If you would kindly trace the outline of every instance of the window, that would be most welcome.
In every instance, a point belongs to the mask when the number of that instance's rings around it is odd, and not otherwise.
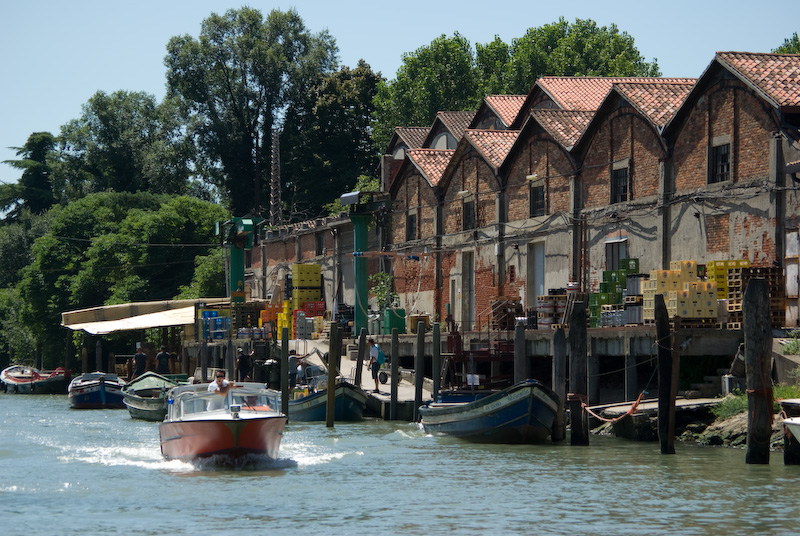
[[[541,182],[532,185],[530,189],[530,217],[544,216],[546,214],[545,203],[544,184]]]
[[[617,240],[606,242],[606,270],[620,270],[620,261],[627,258],[627,240]]]
[[[610,203],[617,203],[627,201],[628,197],[628,169],[627,168],[613,169],[611,176],[611,196]]]
[[[408,213],[406,221],[406,241],[411,241],[417,239],[417,214],[415,211]]]
[[[730,176],[730,143],[713,146],[711,150],[711,160],[709,168],[709,184],[721,182],[729,180]]]
[[[323,255],[325,252],[324,244],[325,234],[324,232],[320,232],[315,234],[315,254],[318,256]]]
[[[475,200],[471,200],[469,201],[464,201],[462,208],[462,218],[463,226],[462,230],[470,230],[476,227]]]

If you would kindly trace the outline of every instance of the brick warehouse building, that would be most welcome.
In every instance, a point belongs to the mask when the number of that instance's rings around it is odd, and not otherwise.
[[[392,198],[392,212],[370,230],[371,248],[392,254],[370,260],[370,273],[382,270],[392,273],[402,309],[443,320],[448,312],[463,330],[483,323],[497,296],[518,297],[525,308],[536,306],[536,296],[574,281],[586,292],[596,291],[603,271],[616,269],[621,258],[639,258],[642,272],[669,267],[671,261],[691,259],[701,262],[745,258],[754,266],[781,266],[786,280],[786,325],[797,326],[799,228],[796,161],[800,160],[800,55],[719,52],[698,79],[553,77],[538,79],[527,96],[489,96],[476,113],[440,112],[427,134],[418,127],[398,128],[382,158],[382,185]],[[252,297],[277,299],[283,277],[292,262],[322,263],[326,302],[352,303],[352,228],[346,215],[269,231],[251,255],[248,274]]]

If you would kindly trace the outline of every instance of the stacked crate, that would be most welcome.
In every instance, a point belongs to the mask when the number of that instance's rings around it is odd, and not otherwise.
[[[270,323],[277,325],[278,318],[278,314],[282,312],[283,307],[282,304],[271,304],[267,303],[269,304],[264,304],[264,308],[261,312],[261,315],[259,327],[264,327],[265,324]]]
[[[627,283],[629,277],[639,273],[639,259],[632,258],[620,260],[620,269],[603,271],[602,280],[599,284],[599,293],[589,294],[589,327],[621,326],[632,322],[629,317],[640,318],[641,301],[635,298],[627,299]]]
[[[669,291],[666,297],[667,310],[670,317],[678,316],[682,318],[693,319],[704,319],[715,320],[717,316],[717,291],[716,282],[692,281],[684,283],[684,290],[676,291]]]
[[[282,312],[277,314],[277,320],[278,338],[282,338],[282,332],[283,328],[288,328],[289,334],[293,334],[293,317],[291,305],[291,300],[284,300]]]
[[[781,267],[747,267],[728,268],[727,290],[728,294],[728,329],[743,329],[743,297],[750,279],[757,278],[764,278],[768,285],[770,301],[770,320],[772,328],[781,328],[785,323],[785,287]]]
[[[717,295],[718,299],[728,299],[728,271],[743,268],[749,267],[749,260],[743,259],[737,260],[708,261],[706,268],[706,276],[707,280],[716,282],[717,286]]]
[[[241,328],[250,328],[258,326],[260,315],[260,311],[257,310],[255,305],[251,303],[233,303],[231,306],[231,327],[237,330]]]
[[[697,282],[696,261],[672,261],[669,270],[657,270],[651,271],[649,280],[642,282],[643,304],[643,318],[646,324],[655,320],[655,296],[659,294],[664,296],[670,317],[676,315],[669,308],[669,292],[685,291],[684,284]]]

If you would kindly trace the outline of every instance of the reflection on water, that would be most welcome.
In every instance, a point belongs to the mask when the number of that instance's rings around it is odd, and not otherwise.
[[[113,534],[204,534],[223,530],[226,534],[360,532],[375,534],[505,533],[510,534],[691,534],[750,533],[795,534],[793,519],[800,517],[800,467],[783,466],[781,453],[773,453],[769,466],[745,465],[745,451],[677,443],[675,456],[660,455],[658,443],[635,443],[593,436],[589,447],[571,447],[568,443],[540,445],[483,445],[425,435],[416,424],[370,420],[327,427],[322,423],[288,423],[279,460],[230,468],[209,462],[193,463],[163,460],[159,449],[157,423],[133,421],[124,410],[70,410],[65,396],[0,395],[0,514],[9,526],[21,526],[31,535],[86,534],[86,526],[75,519],[92,520],[91,532]],[[47,514],[47,523],[24,523]]]

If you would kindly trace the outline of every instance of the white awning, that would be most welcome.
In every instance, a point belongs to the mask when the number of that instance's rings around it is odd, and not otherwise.
[[[70,324],[62,324],[68,328],[74,330],[82,330],[94,335],[105,334],[120,331],[187,325],[195,324],[195,306],[180,308],[150,313],[114,320],[99,321]]]

